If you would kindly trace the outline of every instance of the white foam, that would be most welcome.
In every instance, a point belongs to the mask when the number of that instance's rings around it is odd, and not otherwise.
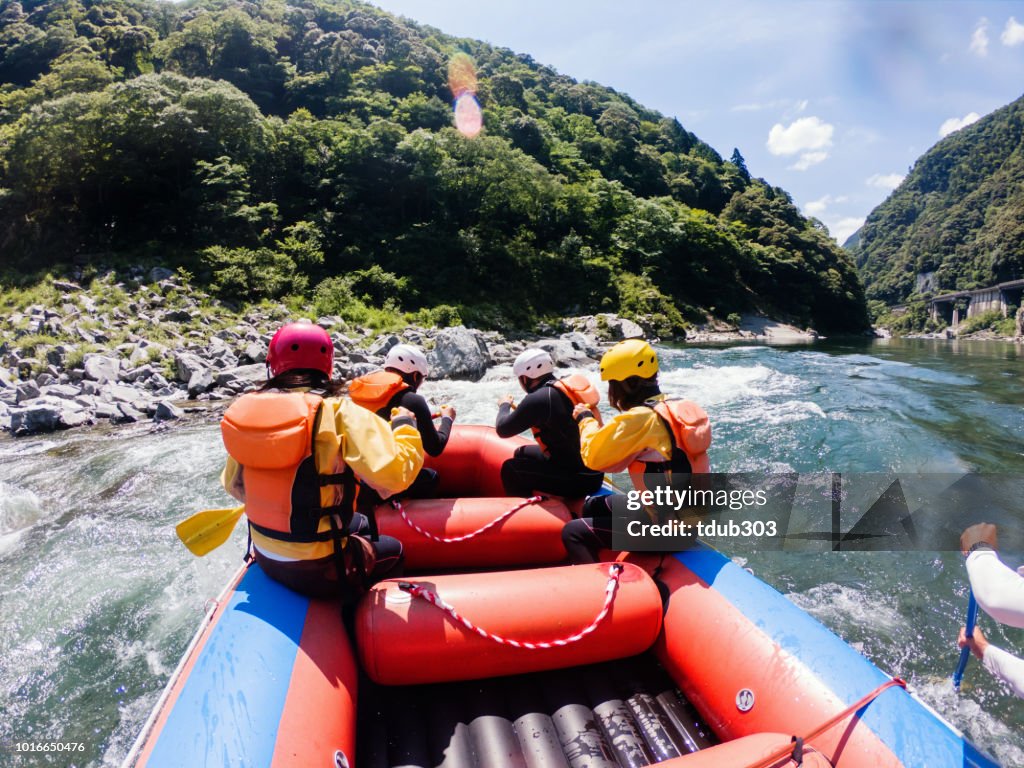
[[[848,586],[834,583],[825,583],[801,593],[791,593],[786,596],[798,606],[814,616],[828,626],[872,626],[876,632],[882,630],[889,634],[896,634],[898,630],[906,626],[906,620],[893,605],[889,604],[884,597]]]
[[[0,537],[25,530],[43,518],[44,512],[38,496],[30,490],[8,483],[0,481]]]

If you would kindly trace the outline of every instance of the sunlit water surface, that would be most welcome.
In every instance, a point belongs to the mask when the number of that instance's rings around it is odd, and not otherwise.
[[[73,755],[15,757],[11,765],[119,765],[197,626],[206,600],[216,595],[238,565],[245,542],[241,525],[230,543],[201,559],[192,557],[176,539],[173,525],[198,509],[232,505],[217,483],[223,455],[215,420],[209,419],[155,432],[148,427],[82,430],[43,438],[0,439],[0,739],[0,743],[41,741],[82,742],[86,749]],[[702,402],[712,416],[716,436],[711,459],[716,471],[982,471],[1024,475],[1024,386],[1021,382],[1021,348],[1009,344],[890,341],[847,346],[686,348],[662,350],[662,389]],[[953,640],[964,611],[967,587],[961,556],[955,553],[831,553],[815,555],[756,551],[741,561],[893,675],[904,677],[923,698],[1006,765],[1024,766],[1024,707],[977,664],[970,666],[960,695],[954,695],[948,680],[957,656]],[[422,390],[434,403],[454,402],[463,423],[492,423],[497,399],[514,388],[510,369],[492,369],[482,382],[430,382]],[[1024,632],[1002,628],[986,619],[985,630],[995,644],[1024,653]]]

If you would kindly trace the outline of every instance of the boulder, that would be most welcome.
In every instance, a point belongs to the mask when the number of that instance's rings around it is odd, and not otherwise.
[[[16,390],[16,402],[19,404],[23,402],[37,398],[41,395],[41,390],[38,384],[32,380],[28,380],[18,384]]]
[[[161,400],[156,405],[156,409],[153,417],[153,421],[160,422],[180,419],[184,416],[184,412],[178,407],[168,400]]]
[[[482,378],[486,370],[493,362],[480,332],[468,329],[463,326],[457,326],[439,331],[435,338],[435,347],[428,354],[432,378],[468,379],[476,382]]]
[[[128,403],[121,402],[117,404],[117,413],[110,418],[115,423],[133,423],[141,421],[145,418],[145,414]]]
[[[196,373],[206,370],[208,365],[197,355],[191,352],[177,351],[174,356],[176,375],[177,380],[183,382],[189,382]]]
[[[226,389],[235,394],[254,388],[264,383],[266,379],[266,366],[260,363],[240,366],[218,372],[214,378],[215,385]]]
[[[239,362],[244,363],[264,363],[267,355],[267,346],[259,342],[253,341],[246,344],[239,358]]]
[[[561,367],[582,367],[593,364],[594,360],[572,342],[566,339],[542,339],[531,345],[546,350],[551,356],[556,366]]]
[[[51,397],[73,400],[80,396],[80,390],[76,387],[70,385],[58,384],[46,385],[42,390],[41,394]]]
[[[367,350],[368,354],[374,356],[383,356],[387,354],[391,348],[399,344],[401,339],[394,335],[384,335],[375,340]]]
[[[60,429],[68,428],[88,423],[91,419],[89,412],[74,404],[66,402],[43,402],[26,407],[13,409],[10,414],[11,421],[10,428],[13,434],[21,435],[50,432]]]
[[[211,388],[214,382],[212,372],[205,368],[192,374],[188,381],[187,385],[189,397],[194,398],[198,395],[205,392]]]
[[[582,352],[590,358],[597,359],[602,355],[602,351],[594,337],[580,332],[570,332],[561,334],[560,338],[570,342],[574,348]]]
[[[120,361],[116,358],[110,357],[95,353],[85,354],[83,365],[85,378],[101,384],[108,381],[117,382],[120,371]]]

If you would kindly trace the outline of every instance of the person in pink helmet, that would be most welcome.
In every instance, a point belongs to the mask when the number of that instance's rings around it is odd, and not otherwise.
[[[364,483],[385,498],[408,487],[423,465],[423,447],[413,414],[399,407],[389,423],[338,394],[342,384],[333,380],[333,341],[324,329],[309,323],[289,323],[278,330],[270,342],[267,359],[268,379],[258,391],[243,395],[228,408],[220,424],[228,458],[221,479],[227,492],[245,504],[249,525],[252,555],[268,576],[301,593],[314,597],[337,598],[350,603],[372,582],[400,574],[403,559],[400,541],[384,535],[373,541],[362,535],[368,528],[367,519],[356,511],[359,484]]]

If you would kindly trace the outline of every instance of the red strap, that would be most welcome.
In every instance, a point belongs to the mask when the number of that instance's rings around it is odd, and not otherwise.
[[[399,511],[404,521],[412,528],[423,536],[439,543],[453,543],[468,540],[486,531],[502,522],[516,512],[528,506],[543,501],[545,497],[536,495],[526,499],[478,529],[464,535],[453,537],[440,537],[423,529],[412,520],[399,500],[395,499],[391,503],[394,508]]]
[[[906,689],[906,682],[899,678],[892,678],[879,686],[858,701],[824,723],[802,739],[803,743],[808,743],[851,715],[856,713],[871,702],[887,689],[893,687],[900,687]],[[750,765],[749,768],[769,768],[792,754],[792,743],[768,757]]]

